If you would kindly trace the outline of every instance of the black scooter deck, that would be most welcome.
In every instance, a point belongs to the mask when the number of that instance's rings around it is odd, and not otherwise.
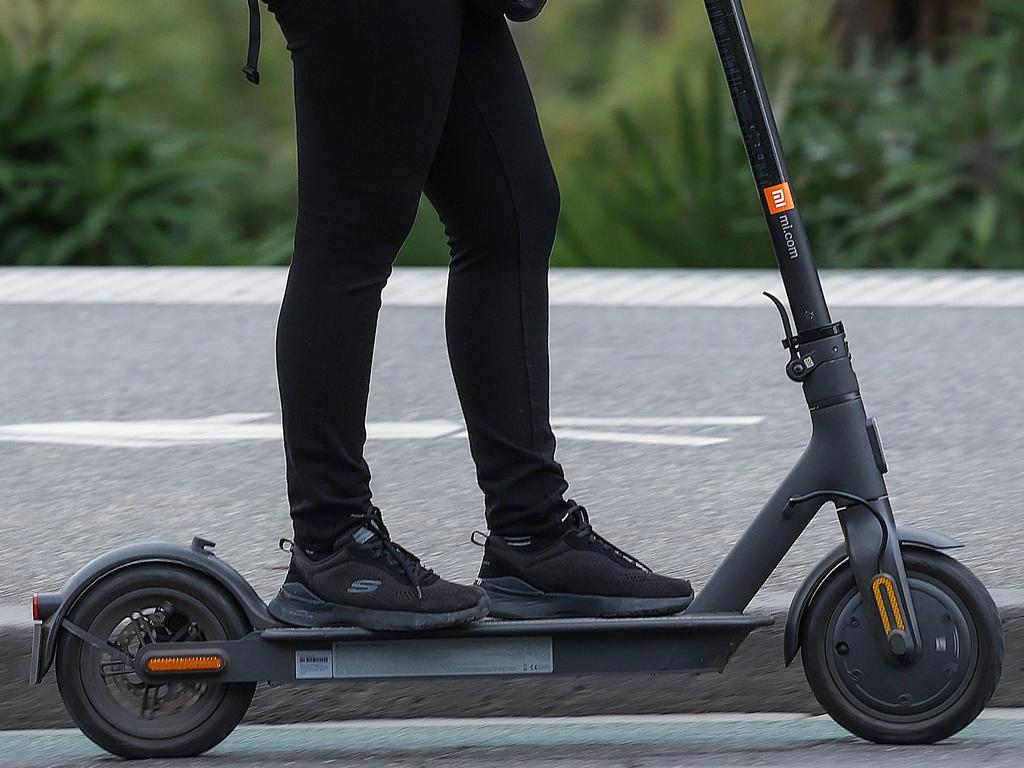
[[[175,644],[175,654],[217,651],[227,657],[227,667],[213,678],[219,681],[264,681],[278,683],[424,678],[529,676],[622,673],[688,673],[722,671],[737,648],[752,630],[773,624],[771,616],[736,614],[699,614],[643,619],[508,621],[489,620],[450,630],[413,633],[383,633],[354,628],[298,628],[278,626],[255,631],[241,639],[224,643]]]

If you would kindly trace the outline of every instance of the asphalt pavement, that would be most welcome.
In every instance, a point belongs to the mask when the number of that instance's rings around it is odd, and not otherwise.
[[[144,293],[127,298],[88,287],[68,300],[20,299],[9,272],[0,271],[0,622],[0,685],[0,729],[67,724],[52,685],[24,691],[28,598],[33,591],[57,589],[79,566],[112,547],[145,540],[183,542],[201,533],[269,599],[280,582],[288,558],[275,545],[289,531],[274,360],[275,303],[271,294],[208,298],[185,282],[177,298]],[[803,449],[810,428],[800,389],[786,379],[776,310],[756,297],[758,277],[706,300],[681,300],[664,285],[689,285],[687,274],[669,273],[655,286],[649,274],[621,280],[616,294],[598,287],[552,307],[552,407],[562,460],[575,498],[589,507],[598,532],[660,571],[692,577],[698,588]],[[890,485],[899,523],[944,531],[965,543],[959,556],[996,592],[1010,629],[1020,629],[1022,498],[1024,491],[1024,355],[1019,351],[1024,322],[1018,276],[988,280],[1001,299],[968,301],[955,275],[934,291],[904,288],[884,278],[849,279],[825,276],[845,290],[834,314],[846,324],[868,408],[879,420],[891,467]],[[370,404],[368,456],[376,499],[397,539],[448,578],[472,581],[481,556],[468,537],[484,520],[446,356],[441,305],[414,297],[389,303],[382,313]],[[570,681],[542,690],[530,682],[510,681],[493,690],[465,685],[354,686],[344,694],[258,693],[253,722],[400,716],[655,713],[758,708],[815,709],[798,668],[781,671],[778,633],[752,637],[724,677],[679,684],[616,679]],[[815,561],[842,539],[834,516],[825,509],[770,581],[758,604],[784,619],[785,601]],[[997,704],[1024,707],[1021,657],[1011,656]]]
[[[5,511],[1,522],[0,603],[23,603],[33,590],[58,588],[74,569],[112,546],[143,540],[185,541],[202,533],[265,595],[273,594],[285,559],[275,542],[289,532],[274,364],[275,305],[0,304],[0,501]],[[557,306],[552,310],[552,409],[561,439],[558,452],[577,499],[588,506],[600,532],[658,569],[703,580],[803,449],[810,428],[800,389],[785,378],[778,317],[766,300],[763,307],[672,308]],[[892,470],[888,480],[900,523],[939,529],[965,541],[964,559],[992,587],[1020,588],[1024,583],[1020,546],[1024,442],[1024,357],[1020,350],[1024,313],[1021,308],[842,308],[868,409],[879,419]],[[366,446],[376,495],[395,537],[451,579],[471,580],[480,558],[468,535],[483,525],[481,496],[476,486],[467,442],[454,430],[423,439],[374,439]],[[457,428],[462,419],[446,360],[441,306],[387,306],[382,313],[368,420],[374,423],[412,425],[441,421]],[[221,419],[247,413],[264,437],[119,447],[103,444],[113,423]],[[833,516],[822,514],[768,585],[768,590],[790,591],[839,532]],[[105,424],[85,433],[95,444],[11,441],[11,427],[84,421]],[[710,438],[704,446],[642,441],[650,436]],[[673,426],[697,417],[709,420],[706,426]]]

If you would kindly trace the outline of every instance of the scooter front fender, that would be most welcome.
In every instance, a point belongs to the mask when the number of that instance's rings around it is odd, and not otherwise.
[[[35,623],[30,676],[30,684],[39,684],[53,663],[57,642],[64,620],[77,602],[92,586],[105,577],[122,569],[146,563],[163,563],[179,565],[195,571],[198,577],[210,578],[225,588],[236,600],[256,630],[279,625],[268,613],[266,606],[250,584],[231,566],[203,546],[204,542],[198,539],[190,546],[159,544],[132,545],[116,549],[94,559],[72,576],[57,595],[40,595],[40,604],[58,605],[56,609]]]
[[[830,574],[849,560],[849,554],[845,544],[837,547],[827,554],[812,570],[794,596],[788,615],[784,638],[784,655],[786,667],[790,665],[799,651],[803,615],[819,588]],[[943,550],[960,548],[964,545],[943,534],[922,529],[910,528],[900,528],[897,533],[901,547],[914,547],[935,550]]]

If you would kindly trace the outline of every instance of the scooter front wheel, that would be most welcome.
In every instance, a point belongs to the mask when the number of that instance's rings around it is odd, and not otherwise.
[[[865,607],[848,565],[835,571],[817,592],[803,621],[802,654],[804,669],[811,688],[819,703],[839,724],[858,736],[877,743],[898,744],[934,743],[950,737],[971,723],[988,703],[1000,678],[1005,647],[999,612],[984,586],[964,565],[942,553],[906,547],[903,553],[923,647],[912,662],[904,665],[884,658],[878,649]]]
[[[65,631],[58,642],[56,668],[59,691],[69,714],[85,735],[105,750],[126,758],[195,756],[209,750],[231,733],[249,708],[255,689],[255,683],[212,683],[197,680],[169,681],[160,685],[149,684],[116,654],[100,650]],[[93,636],[108,642],[133,659],[145,645],[237,639],[252,629],[237,603],[219,585],[189,569],[166,564],[143,564],[123,569],[99,581],[82,596],[69,613],[70,620]]]

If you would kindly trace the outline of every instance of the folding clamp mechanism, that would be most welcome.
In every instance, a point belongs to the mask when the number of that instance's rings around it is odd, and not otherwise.
[[[764,291],[764,295],[774,303],[781,317],[786,338],[782,341],[782,346],[790,352],[790,360],[786,367],[787,376],[795,382],[802,382],[821,364],[837,358],[833,356],[826,360],[820,360],[812,353],[801,354],[800,346],[835,336],[843,336],[845,332],[842,323],[836,323],[798,334],[794,333],[790,318],[784,304],[774,295]],[[841,353],[840,357],[846,356],[845,344]]]
[[[781,301],[776,296],[764,291],[765,296],[773,302],[780,313],[786,337],[782,342],[784,347],[790,351],[791,358],[786,367],[787,376],[795,382],[801,382],[807,378],[816,365],[814,358],[810,355],[802,358],[798,350],[798,339],[793,330],[787,310]]]

